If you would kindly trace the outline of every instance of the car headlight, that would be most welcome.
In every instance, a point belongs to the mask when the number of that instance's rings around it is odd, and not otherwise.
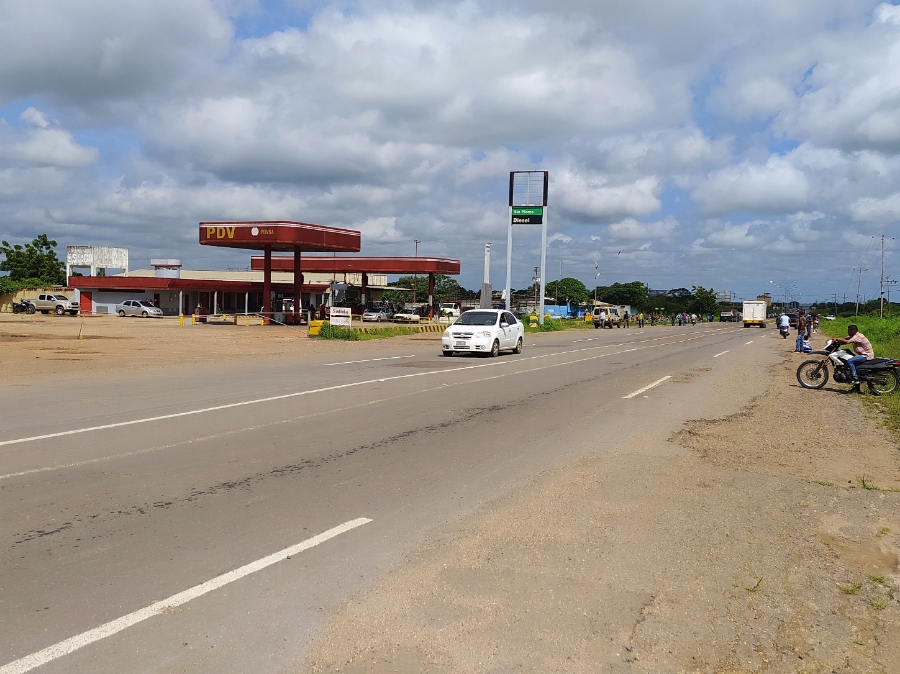
[[[490,338],[492,335],[491,331],[482,331],[477,334],[478,337],[486,338]]]
[[[445,330],[443,334],[443,337],[450,338],[451,336],[449,329],[447,330]]]

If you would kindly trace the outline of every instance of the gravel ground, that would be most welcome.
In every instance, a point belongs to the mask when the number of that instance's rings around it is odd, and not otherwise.
[[[900,491],[900,465],[896,442],[867,417],[858,397],[803,390],[793,384],[793,359],[761,369],[739,371],[728,388],[738,414],[686,423],[678,432],[662,427],[642,431],[607,452],[540,475],[533,483],[498,499],[464,521],[435,532],[430,541],[366,593],[341,607],[297,671],[386,672],[885,672],[895,672],[900,661]],[[694,374],[679,378],[691,396]]]
[[[306,328],[217,323],[189,325],[180,326],[177,319],[120,318],[116,316],[65,317],[15,314],[0,314],[0,365],[5,383],[22,382],[48,377],[80,378],[87,374],[122,372],[122,363],[152,359],[151,369],[179,368],[185,366],[214,364],[224,359],[245,362],[319,354],[374,353],[398,348],[404,344],[416,345],[424,341],[439,342],[441,335],[436,333],[361,342],[326,341],[308,337]]]

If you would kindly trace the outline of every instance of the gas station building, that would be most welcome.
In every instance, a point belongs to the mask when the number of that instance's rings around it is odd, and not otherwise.
[[[445,258],[337,256],[338,253],[357,252],[361,249],[359,231],[287,221],[200,222],[199,244],[263,251],[263,255],[251,257],[251,271],[183,271],[178,260],[151,260],[152,269],[127,271],[124,275],[104,276],[69,276],[69,286],[79,290],[82,314],[106,314],[115,312],[115,305],[127,299],[150,299],[168,315],[191,314],[199,307],[201,313],[259,313],[285,323],[300,322],[301,312],[327,303],[332,282],[348,285],[344,304],[360,314],[370,302],[379,300],[387,287],[387,274],[420,274],[429,276],[429,306],[433,305],[434,274],[460,274],[460,261]],[[292,255],[272,256],[273,252],[288,252]],[[302,306],[293,300],[301,298]]]

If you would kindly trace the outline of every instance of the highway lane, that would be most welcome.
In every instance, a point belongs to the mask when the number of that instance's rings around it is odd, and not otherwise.
[[[75,665],[91,671],[247,671],[255,661],[271,672],[296,659],[334,602],[342,600],[397,562],[434,525],[466,513],[545,468],[598,449],[595,436],[577,431],[590,424],[622,425],[647,416],[646,405],[672,405],[665,384],[629,401],[622,397],[664,375],[702,367],[728,368],[729,357],[711,358],[726,350],[748,354],[769,340],[746,344],[747,331],[727,326],[699,326],[695,329],[542,334],[523,355],[490,360],[439,357],[436,343],[424,343],[411,358],[330,365],[340,359],[259,367],[272,375],[274,389],[288,393],[345,387],[165,420],[0,446],[0,473],[38,471],[0,478],[0,499],[4,514],[0,533],[0,666],[360,516],[372,522],[167,613],[44,665],[40,671],[70,671]],[[98,420],[132,421],[181,409],[244,402],[261,391],[253,381],[237,391],[216,390],[195,402],[195,389],[121,390],[114,413],[73,420],[88,428]],[[48,432],[42,425],[4,426],[0,440],[8,442]],[[224,366],[222,376],[239,388],[247,368]]]

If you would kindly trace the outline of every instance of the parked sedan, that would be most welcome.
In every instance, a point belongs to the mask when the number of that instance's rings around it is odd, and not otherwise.
[[[421,317],[417,310],[403,310],[393,315],[393,321],[403,323],[419,323]]]
[[[517,354],[522,352],[524,336],[524,326],[509,311],[492,310],[471,310],[464,313],[442,335],[442,351],[444,356],[450,356],[455,353],[472,352],[497,356],[501,350],[509,350]]]
[[[365,321],[374,321],[378,322],[391,319],[391,315],[386,309],[368,309],[363,313],[362,320]]]
[[[137,316],[145,318],[152,317],[163,317],[163,311],[146,300],[127,300],[117,306],[117,312],[120,317],[131,316]]]

